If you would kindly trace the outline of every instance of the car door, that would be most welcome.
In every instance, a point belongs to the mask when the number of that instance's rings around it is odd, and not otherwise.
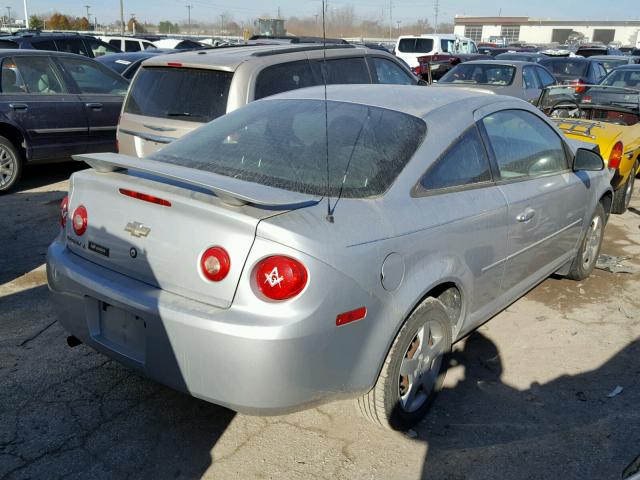
[[[570,171],[566,144],[556,129],[533,112],[516,108],[504,109],[482,115],[481,122],[489,152],[491,156],[499,186],[507,201],[509,220],[509,236],[505,270],[502,285],[503,291],[511,291],[515,297],[558,269],[574,255],[585,217],[590,185],[587,177]]]
[[[524,94],[522,98],[531,103],[535,103],[540,96],[541,90],[541,86],[538,78],[535,72],[533,65],[527,65],[522,67],[522,74]]]
[[[20,127],[26,134],[26,141],[30,160],[58,159],[85,152],[88,135],[88,129],[85,111],[78,96],[72,92],[60,71],[49,55],[22,55],[17,54],[2,61],[2,89],[4,102],[1,102],[3,112],[10,121]]]
[[[424,256],[432,252],[434,243],[441,242],[442,252],[456,252],[469,275],[469,317],[479,319],[478,312],[491,308],[491,304],[500,295],[507,245],[507,206],[504,196],[494,182],[487,153],[476,125],[472,124],[459,137],[455,138],[447,150],[427,170],[412,196],[417,199],[419,215],[424,215],[423,224],[434,223],[445,226],[442,230],[431,233],[432,238],[415,247],[424,250]]]
[[[99,152],[116,151],[116,131],[123,100],[128,88],[128,82],[120,76],[93,60],[67,56],[62,56],[56,59],[61,68],[65,73],[69,81],[73,83],[82,103],[88,124],[88,152]]]

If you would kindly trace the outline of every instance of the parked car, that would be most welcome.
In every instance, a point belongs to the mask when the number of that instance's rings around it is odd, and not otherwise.
[[[146,156],[205,123],[255,100],[285,91],[322,84],[325,78],[329,84],[348,83],[374,83],[417,84],[418,80],[395,56],[382,51],[345,45],[332,45],[325,48],[321,45],[290,45],[251,46],[220,48],[197,52],[187,52],[151,58],[145,61],[134,79],[123,108],[118,131],[119,148],[122,153],[140,157]]]
[[[0,49],[32,49],[64,52],[77,54],[92,58],[98,57],[112,53],[119,53],[121,50],[91,36],[85,35],[58,33],[42,33],[31,33],[13,36],[4,36],[0,37]]]
[[[614,194],[611,212],[617,214],[622,214],[627,210],[633,194],[635,178],[640,172],[640,87],[632,88],[603,84],[588,86],[584,94],[576,94],[573,86],[555,87],[544,91],[538,104],[540,108],[553,119],[567,137],[591,143],[597,145],[600,152],[606,160],[606,165],[614,174],[611,180]],[[617,79],[619,73],[617,69],[611,72],[608,83],[618,83]],[[636,68],[635,72],[630,72],[640,78],[640,68]]]
[[[422,35],[408,35],[398,37],[394,51],[395,55],[402,59],[413,69],[419,66],[418,58],[423,56],[444,53],[456,54],[459,53],[467,54],[479,53],[474,41],[468,38],[452,34],[424,34]]]
[[[456,66],[443,76],[435,86],[442,87],[475,87],[492,91],[497,94],[517,97],[532,103],[537,102],[543,88],[556,84],[554,77],[543,66],[529,62],[514,61],[503,62],[495,60],[488,61],[473,61],[460,64]]]
[[[469,61],[480,60],[491,60],[492,56],[481,54],[440,54],[436,55],[429,55],[418,58],[419,65],[413,72],[426,82],[431,82],[440,80],[444,75],[456,65]]]
[[[596,55],[588,58],[599,61],[604,68],[607,73],[617,67],[630,64],[636,64],[640,63],[640,56],[621,55],[617,56],[613,55],[602,56]]]
[[[561,84],[585,85],[590,84],[596,84],[606,75],[606,71],[600,61],[587,58],[571,57],[550,57],[540,61],[539,64],[547,68]],[[579,86],[577,92],[582,91]]]
[[[291,91],[250,104],[212,122],[144,160],[113,154],[78,156],[94,168],[74,173],[61,210],[62,230],[47,251],[47,278],[58,319],[71,335],[70,344],[82,342],[148,377],[197,397],[242,412],[275,414],[338,398],[355,397],[363,414],[378,425],[403,430],[422,420],[444,379],[445,356],[451,346],[554,272],[579,281],[589,276],[598,256],[611,199],[610,175],[598,154],[568,141],[542,113],[522,100],[463,89],[341,85]]]
[[[143,61],[147,59],[155,56],[178,52],[177,50],[153,48],[144,51],[113,54],[97,58],[96,60],[122,76],[128,80],[131,80],[140,67]]]
[[[128,85],[127,81],[94,60],[71,54],[43,51],[6,49],[0,52],[0,193],[8,191],[19,181],[25,163],[31,163],[70,160],[70,155],[83,153],[116,151],[115,136],[118,117]]]
[[[129,36],[100,36],[99,39],[113,46],[123,52],[135,52],[158,48],[150,41]]]
[[[606,55],[622,55],[622,52],[617,48],[610,46],[600,45],[597,44],[593,45],[583,45],[578,48],[575,53],[579,56],[586,57]]]
[[[495,57],[500,54],[507,53],[511,52],[513,50],[505,47],[485,47],[487,46],[478,48],[479,53]]]
[[[513,60],[531,62],[537,63],[546,58],[548,58],[547,56],[541,53],[537,52],[508,52],[504,53],[501,53],[495,56],[495,59],[502,61],[509,60]]]

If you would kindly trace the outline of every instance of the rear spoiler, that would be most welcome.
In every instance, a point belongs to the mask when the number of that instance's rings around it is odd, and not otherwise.
[[[237,206],[249,204],[261,207],[272,207],[280,209],[297,208],[318,204],[321,198],[307,194],[293,192],[233,178],[218,174],[167,163],[112,153],[102,153],[98,154],[88,154],[74,155],[73,160],[87,162],[96,172],[107,173],[125,169],[140,172],[190,185],[210,191],[227,204]]]

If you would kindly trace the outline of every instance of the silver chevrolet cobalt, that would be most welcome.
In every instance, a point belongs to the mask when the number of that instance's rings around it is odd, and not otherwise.
[[[337,398],[355,397],[363,415],[384,426],[404,430],[422,418],[443,381],[444,357],[455,343],[554,272],[579,280],[591,274],[600,247],[612,197],[608,172],[598,154],[570,143],[539,111],[522,100],[465,89],[367,85],[335,86],[320,87],[298,90],[255,102],[208,124],[144,159],[108,154],[78,157],[93,168],[72,175],[69,194],[61,206],[61,233],[48,250],[47,269],[49,286],[60,320],[72,337],[161,383],[240,412],[274,414]]]

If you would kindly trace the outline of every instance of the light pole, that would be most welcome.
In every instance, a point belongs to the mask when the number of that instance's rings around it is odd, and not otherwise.
[[[400,35],[400,27],[401,21],[399,20],[396,21],[397,25],[397,33],[399,37]]]
[[[188,34],[191,35],[191,10],[193,7],[194,6],[189,4],[185,6],[188,10]]]
[[[28,31],[29,27],[29,19],[27,9],[27,5],[26,0],[23,1],[24,7],[25,25],[25,27]]]
[[[121,34],[123,37],[125,33],[124,14],[124,5],[123,0],[120,0],[120,12],[121,30]]]

